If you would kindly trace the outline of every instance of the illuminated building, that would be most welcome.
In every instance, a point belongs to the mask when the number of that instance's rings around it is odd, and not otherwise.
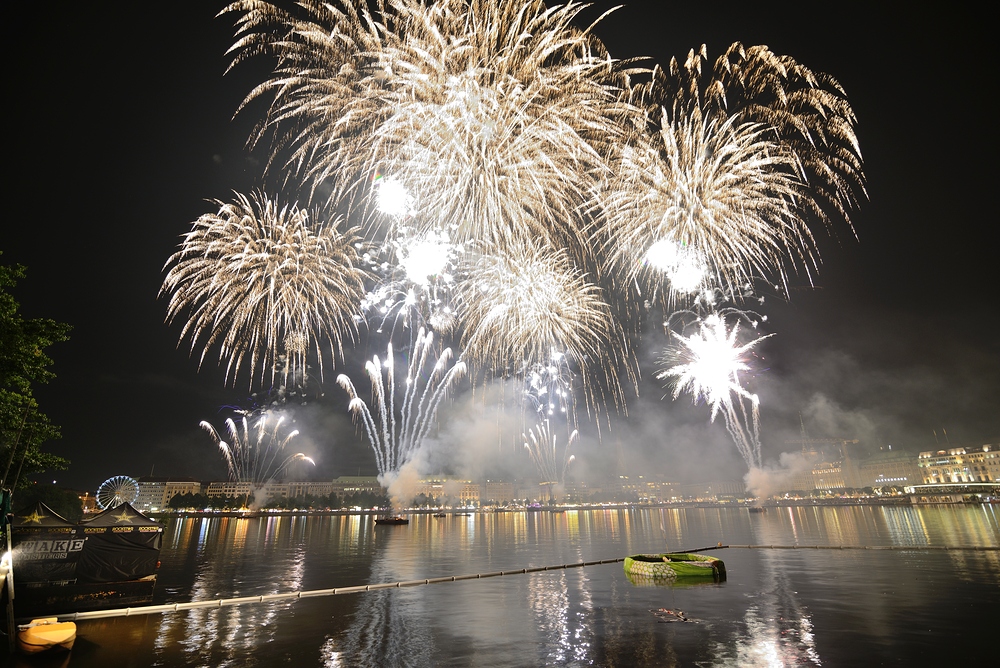
[[[335,494],[342,500],[348,496],[363,493],[381,494],[384,493],[384,489],[376,476],[340,476],[330,483],[331,494]]]
[[[138,486],[138,494],[134,507],[141,512],[153,512],[164,509],[174,496],[180,494],[200,494],[202,490],[202,482],[189,478],[149,477],[141,477],[137,480]]]
[[[457,502],[462,506],[478,505],[480,500],[480,485],[468,480],[446,478],[439,478],[425,479],[418,481],[414,494],[418,496],[421,494],[440,503],[447,502],[453,503]]]
[[[918,459],[918,466],[924,483],[931,484],[969,482],[1000,482],[1000,444],[985,444],[979,446],[920,452]]]

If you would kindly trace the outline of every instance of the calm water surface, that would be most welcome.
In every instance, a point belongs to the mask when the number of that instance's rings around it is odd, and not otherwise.
[[[71,666],[578,666],[995,665],[1000,613],[1000,552],[729,549],[713,553],[727,562],[727,582],[685,587],[635,586],[625,576],[620,563],[346,595],[78,623],[78,643],[68,658],[52,665]],[[783,508],[752,516],[744,509],[628,509],[449,516],[412,515],[409,526],[376,527],[368,516],[175,519],[167,525],[155,603],[184,602],[439,577],[618,558],[634,553],[697,548],[715,544],[921,546],[1000,546],[1000,506],[972,506]],[[666,622],[659,609],[682,611],[689,621]]]

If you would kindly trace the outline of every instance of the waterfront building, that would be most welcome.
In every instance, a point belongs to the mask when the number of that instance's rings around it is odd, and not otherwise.
[[[348,496],[361,493],[383,494],[384,489],[375,476],[343,476],[331,481],[271,481],[255,486],[249,481],[217,481],[208,483],[204,493],[209,497],[238,498],[252,495],[256,506],[262,505],[274,500],[283,498],[300,499],[311,496],[325,498],[335,494],[341,501]]]
[[[509,481],[493,480],[487,479],[481,486],[479,497],[482,504],[505,505],[517,498],[514,483]]]
[[[695,501],[695,502],[718,501],[724,499],[745,499],[748,494],[745,485],[742,481],[709,481],[698,483],[664,483],[660,484],[655,496],[650,496],[649,501],[670,502]]]
[[[414,491],[415,496],[425,495],[428,499],[432,499],[441,504],[456,504],[464,506],[478,505],[480,501],[480,485],[467,480],[442,477],[440,478],[431,478],[419,480]]]
[[[823,490],[842,489],[846,487],[844,468],[842,462],[823,462],[812,470],[813,484],[815,490]]]
[[[965,447],[942,450],[920,452],[918,459],[918,466],[922,474],[922,481],[927,484],[971,482],[1000,482],[1000,444],[985,444],[980,446]]]
[[[292,481],[285,483],[287,486],[286,495],[291,498],[302,498],[307,496],[320,497],[328,497],[334,492],[334,485],[332,481],[320,482]]]
[[[880,487],[912,485],[920,482],[923,478],[916,458],[909,452],[899,449],[893,450],[888,445],[888,449],[880,451],[865,459],[858,461],[857,466],[858,487]]]
[[[209,498],[216,497],[230,498],[237,497],[245,497],[253,493],[253,486],[251,482],[247,481],[228,481],[220,482],[210,482],[205,493]]]
[[[331,493],[336,494],[341,501],[348,496],[361,493],[384,494],[384,488],[376,476],[341,476],[331,481]]]
[[[618,480],[623,497],[636,497],[640,503],[652,503],[661,502],[664,496],[663,489],[665,482],[661,476],[653,477],[643,475],[633,476],[619,475]]]
[[[146,476],[138,479],[138,494],[134,507],[141,512],[154,512],[163,510],[174,496],[180,494],[200,494],[202,490],[202,482],[189,478],[179,478]]]

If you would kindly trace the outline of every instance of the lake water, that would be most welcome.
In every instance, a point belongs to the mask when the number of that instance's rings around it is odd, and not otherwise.
[[[727,582],[689,586],[636,586],[627,579],[619,563],[298,600],[79,622],[77,646],[58,666],[490,666],[723,666],[996,665],[1000,610],[1000,551],[732,549],[709,552],[726,560]],[[369,515],[172,519],[166,527],[155,603],[206,600],[490,572],[618,558],[634,553],[699,548],[722,542],[731,545],[1000,546],[1000,505],[903,507],[798,507],[751,515],[745,508],[618,509],[449,516],[412,515],[409,526],[375,526]]]

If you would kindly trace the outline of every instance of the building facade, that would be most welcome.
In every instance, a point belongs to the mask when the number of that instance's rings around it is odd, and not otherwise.
[[[174,496],[180,494],[200,494],[202,490],[202,482],[188,478],[178,478],[156,477],[148,477],[141,477],[137,480],[138,486],[138,495],[136,501],[135,508],[141,512],[155,512],[164,509]]]
[[[901,486],[917,484],[923,479],[918,462],[911,453],[899,449],[889,450],[879,452],[868,458],[859,461],[857,474],[860,487],[878,487]]]
[[[986,444],[979,446],[920,452],[918,459],[918,466],[922,475],[922,481],[927,484],[957,483],[964,482],[1000,482],[1000,444]]]

